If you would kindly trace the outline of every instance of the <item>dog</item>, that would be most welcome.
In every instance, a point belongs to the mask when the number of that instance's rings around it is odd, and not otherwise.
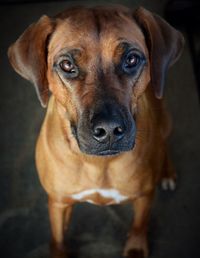
[[[73,205],[78,202],[89,202],[99,205],[110,205],[128,202],[134,206],[134,217],[123,253],[124,257],[148,257],[147,229],[153,197],[157,185],[162,181],[165,188],[174,188],[176,174],[168,153],[166,141],[170,133],[171,127],[170,119],[162,100],[166,75],[169,67],[177,61],[181,54],[184,42],[183,36],[160,17],[141,7],[131,10],[125,7],[116,5],[104,7],[71,7],[53,17],[43,16],[35,23],[30,26],[8,50],[9,59],[13,67],[20,75],[34,84],[39,99],[43,107],[48,107],[36,146],[36,163],[41,183],[48,195],[49,212],[52,235],[51,252],[53,258],[67,257],[67,249],[64,244],[64,234],[68,227]]]

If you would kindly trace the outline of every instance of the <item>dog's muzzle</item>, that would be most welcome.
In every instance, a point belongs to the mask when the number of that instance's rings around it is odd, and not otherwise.
[[[132,116],[125,107],[120,106],[116,104],[111,103],[107,103],[102,105],[99,107],[92,110],[83,112],[79,123],[76,132],[76,138],[78,142],[80,150],[86,154],[97,155],[115,155],[121,152],[128,151],[134,147],[136,130],[135,122]]]

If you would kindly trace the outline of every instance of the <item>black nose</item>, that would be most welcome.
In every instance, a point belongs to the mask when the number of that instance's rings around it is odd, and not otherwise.
[[[98,121],[93,127],[93,138],[97,140],[99,142],[108,142],[112,143],[117,141],[123,138],[125,134],[125,127],[123,123],[119,121],[111,120],[109,121]]]

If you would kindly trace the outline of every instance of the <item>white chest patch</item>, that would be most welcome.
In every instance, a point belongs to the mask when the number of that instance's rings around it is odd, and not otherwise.
[[[97,193],[101,196],[105,198],[112,198],[115,203],[119,203],[128,199],[128,197],[121,194],[120,193],[120,192],[114,189],[90,189],[88,190],[82,191],[82,192],[71,195],[72,198],[76,200],[81,200],[83,199],[88,202],[93,203],[93,201],[89,199],[87,199],[87,195],[89,198],[89,196],[94,194]]]

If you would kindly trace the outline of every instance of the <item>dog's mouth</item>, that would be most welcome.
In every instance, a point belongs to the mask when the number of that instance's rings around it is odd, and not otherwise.
[[[98,153],[99,156],[114,156],[120,153],[122,153],[118,150],[113,150],[107,149],[109,150],[106,150],[99,152]]]
[[[101,145],[97,147],[89,146],[85,146],[81,144],[82,143],[78,141],[78,143],[80,150],[84,153],[88,155],[92,155],[105,157],[108,156],[116,156],[122,153],[127,152],[133,149],[135,145],[135,143],[134,141],[130,141],[130,143],[122,146],[114,146],[114,147],[110,149],[109,147],[107,148],[102,149],[102,147]]]
[[[88,154],[88,155],[103,156],[116,156],[122,153],[123,152],[125,152],[125,150],[117,149],[119,150],[113,149],[109,149],[101,151],[91,150],[85,150],[85,149],[81,152]],[[126,150],[127,151],[130,149]]]
[[[91,156],[92,154],[98,156],[116,156],[124,152],[125,152],[129,151],[133,149],[135,144],[132,145],[134,146],[127,148],[113,149],[109,149],[101,151],[94,151],[94,153],[90,153]]]

